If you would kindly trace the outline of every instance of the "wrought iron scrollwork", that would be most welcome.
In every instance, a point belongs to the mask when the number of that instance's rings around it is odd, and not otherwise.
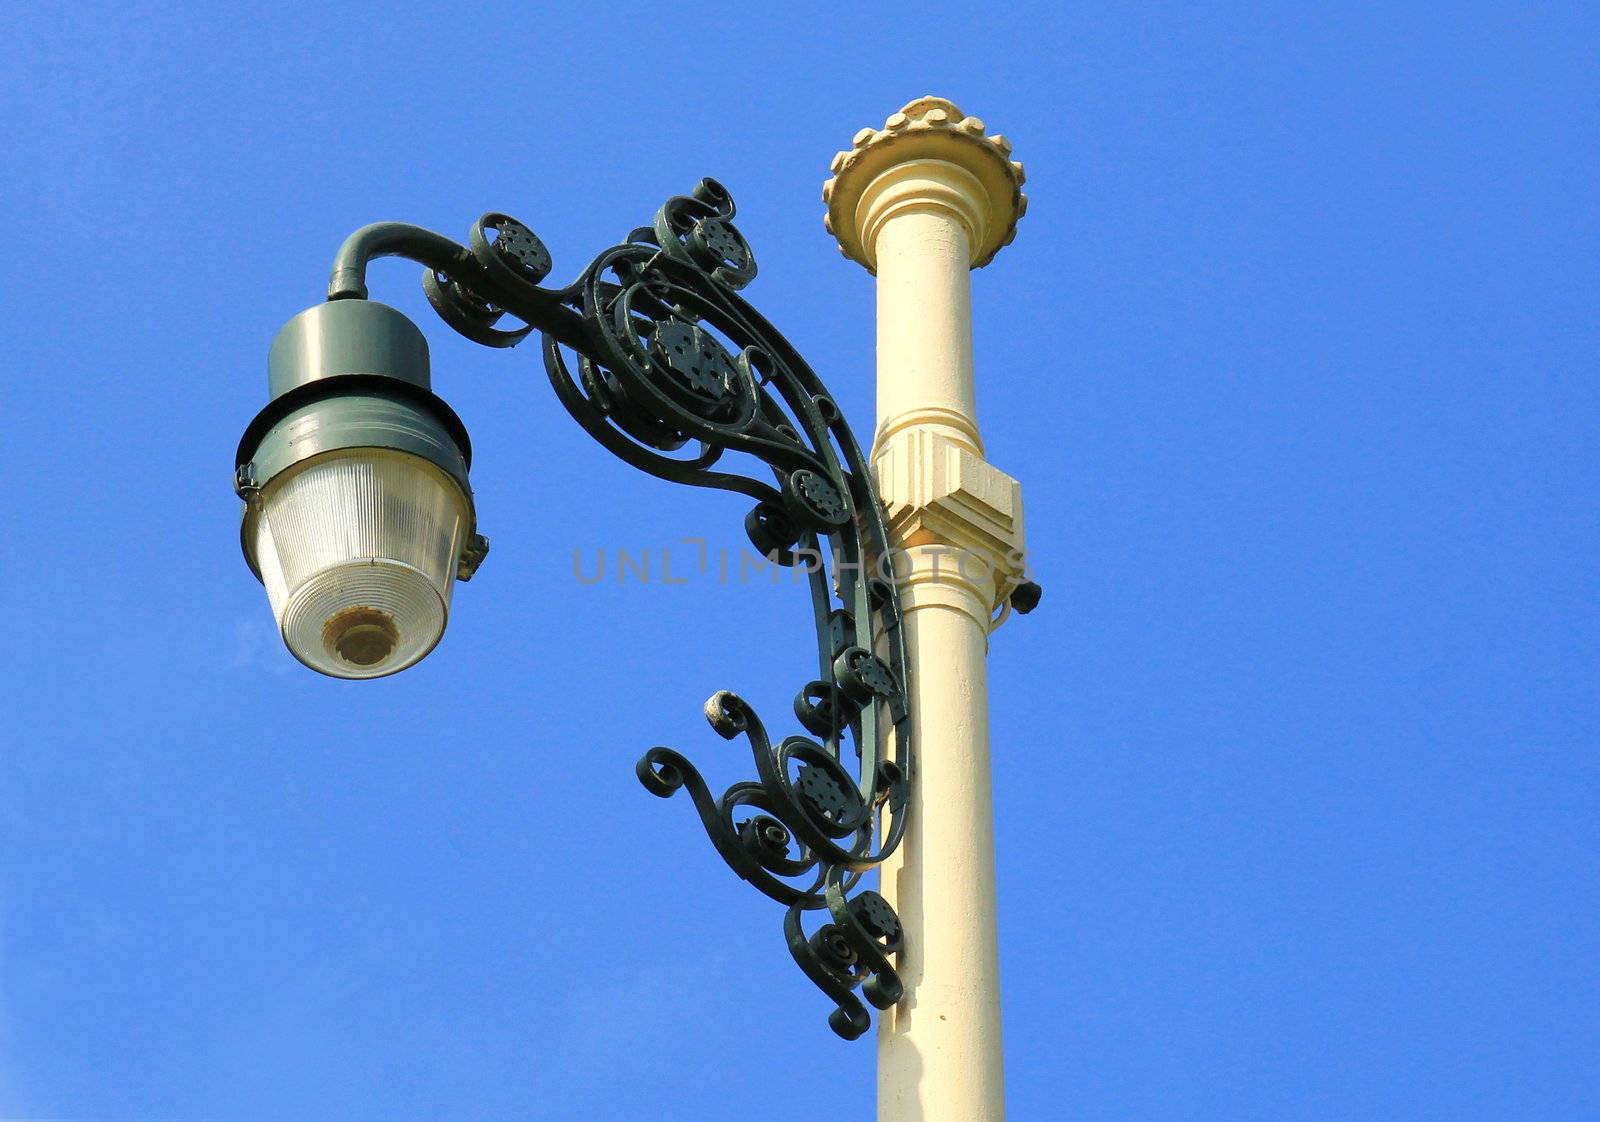
[[[511,347],[538,330],[549,383],[570,415],[612,453],[646,472],[678,483],[729,490],[753,500],[744,528],[756,549],[782,566],[800,566],[808,576],[818,648],[818,677],[799,687],[792,714],[804,732],[774,744],[751,706],[730,692],[717,692],[705,705],[706,718],[720,737],[747,741],[757,776],[715,795],[689,759],[667,747],[651,748],[636,765],[645,789],[665,799],[686,790],[712,843],[734,873],[783,906],[785,942],[798,966],[837,1005],[828,1020],[838,1035],[854,1040],[871,1026],[865,1002],[885,1010],[903,993],[892,959],[904,944],[901,922],[883,896],[860,887],[860,879],[897,848],[905,829],[914,748],[906,691],[907,656],[900,602],[893,584],[872,575],[890,544],[867,460],[824,384],[784,338],[738,294],[756,275],[755,256],[734,223],[735,205],[723,186],[706,178],[688,195],[668,199],[648,226],[598,255],[573,283],[559,290],[540,287],[551,268],[550,254],[531,229],[505,214],[489,213],[476,223],[464,248],[421,230],[411,240],[386,228],[365,236],[378,251],[405,253],[423,262],[426,297],[446,323],[473,342]],[[342,253],[330,296],[366,295],[359,273]],[[729,452],[753,456],[755,472],[734,471],[722,462]]]

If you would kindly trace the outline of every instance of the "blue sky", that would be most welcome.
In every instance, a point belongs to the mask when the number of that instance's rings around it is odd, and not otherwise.
[[[672,744],[724,782],[744,776],[698,710],[721,687],[780,715],[812,657],[801,589],[574,581],[572,551],[743,544],[741,499],[672,488],[613,460],[564,416],[532,354],[475,349],[427,314],[411,265],[379,263],[372,288],[430,333],[436,384],[473,431],[479,512],[496,548],[425,663],[380,683],[330,682],[293,663],[238,552],[232,447],[264,395],[266,346],[282,321],[317,300],[342,235],[371,219],[409,219],[458,237],[490,208],[517,214],[545,238],[563,280],[706,173],[730,186],[763,272],[746,294],[790,335],[864,433],[872,420],[872,287],[822,231],[819,189],[833,151],[914,96],[939,93],[1013,138],[1033,202],[1015,243],[974,277],[980,415],[992,460],[1023,481],[1042,609],[997,634],[991,660],[1002,961],[1010,1104],[1015,1119],[1587,1119],[1600,1115],[1596,646],[1596,19],[1590,6],[1231,5],[761,8],[212,5],[200,13],[140,5],[13,6],[0,16],[0,217],[13,264],[1,306],[0,564],[9,594],[0,759],[0,1117],[77,1119],[657,1119],[871,1117],[872,1045],[839,1042],[782,947],[778,913],[721,866],[685,804],[649,798],[631,772],[644,747]]]

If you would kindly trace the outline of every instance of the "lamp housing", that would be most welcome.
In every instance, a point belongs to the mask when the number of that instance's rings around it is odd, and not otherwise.
[[[246,560],[266,588],[280,632],[291,652],[311,669],[339,678],[372,678],[394,673],[425,657],[443,635],[455,579],[469,579],[488,546],[478,535],[469,481],[470,445],[464,425],[446,403],[432,393],[427,343],[420,330],[398,310],[366,299],[340,299],[312,307],[289,320],[269,350],[269,403],[247,427],[236,456],[235,488],[245,502],[240,540]]]

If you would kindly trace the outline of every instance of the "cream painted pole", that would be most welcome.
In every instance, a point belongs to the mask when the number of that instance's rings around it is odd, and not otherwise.
[[[985,462],[975,409],[969,274],[1010,241],[1025,205],[1022,167],[1008,160],[1011,145],[941,98],[913,101],[878,130],[864,129],[834,161],[835,178],[824,187],[829,226],[844,253],[877,274],[878,423],[872,458],[896,544],[910,560],[899,559],[911,665],[908,685],[918,740],[908,829],[900,850],[883,865],[883,894],[900,914],[907,940],[897,964],[907,996],[879,1019],[879,1122],[975,1122],[1004,1119],[1004,1098],[996,927],[986,659],[991,620],[1021,576],[1022,516],[1020,485]]]

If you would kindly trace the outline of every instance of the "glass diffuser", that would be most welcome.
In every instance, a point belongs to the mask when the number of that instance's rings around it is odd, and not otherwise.
[[[259,510],[246,530],[282,636],[291,653],[314,670],[336,677],[362,679],[389,675],[413,665],[434,648],[444,631],[463,542],[471,524],[470,509],[458,483],[423,457],[383,448],[352,448],[330,452],[299,462],[276,476],[261,490]]]

